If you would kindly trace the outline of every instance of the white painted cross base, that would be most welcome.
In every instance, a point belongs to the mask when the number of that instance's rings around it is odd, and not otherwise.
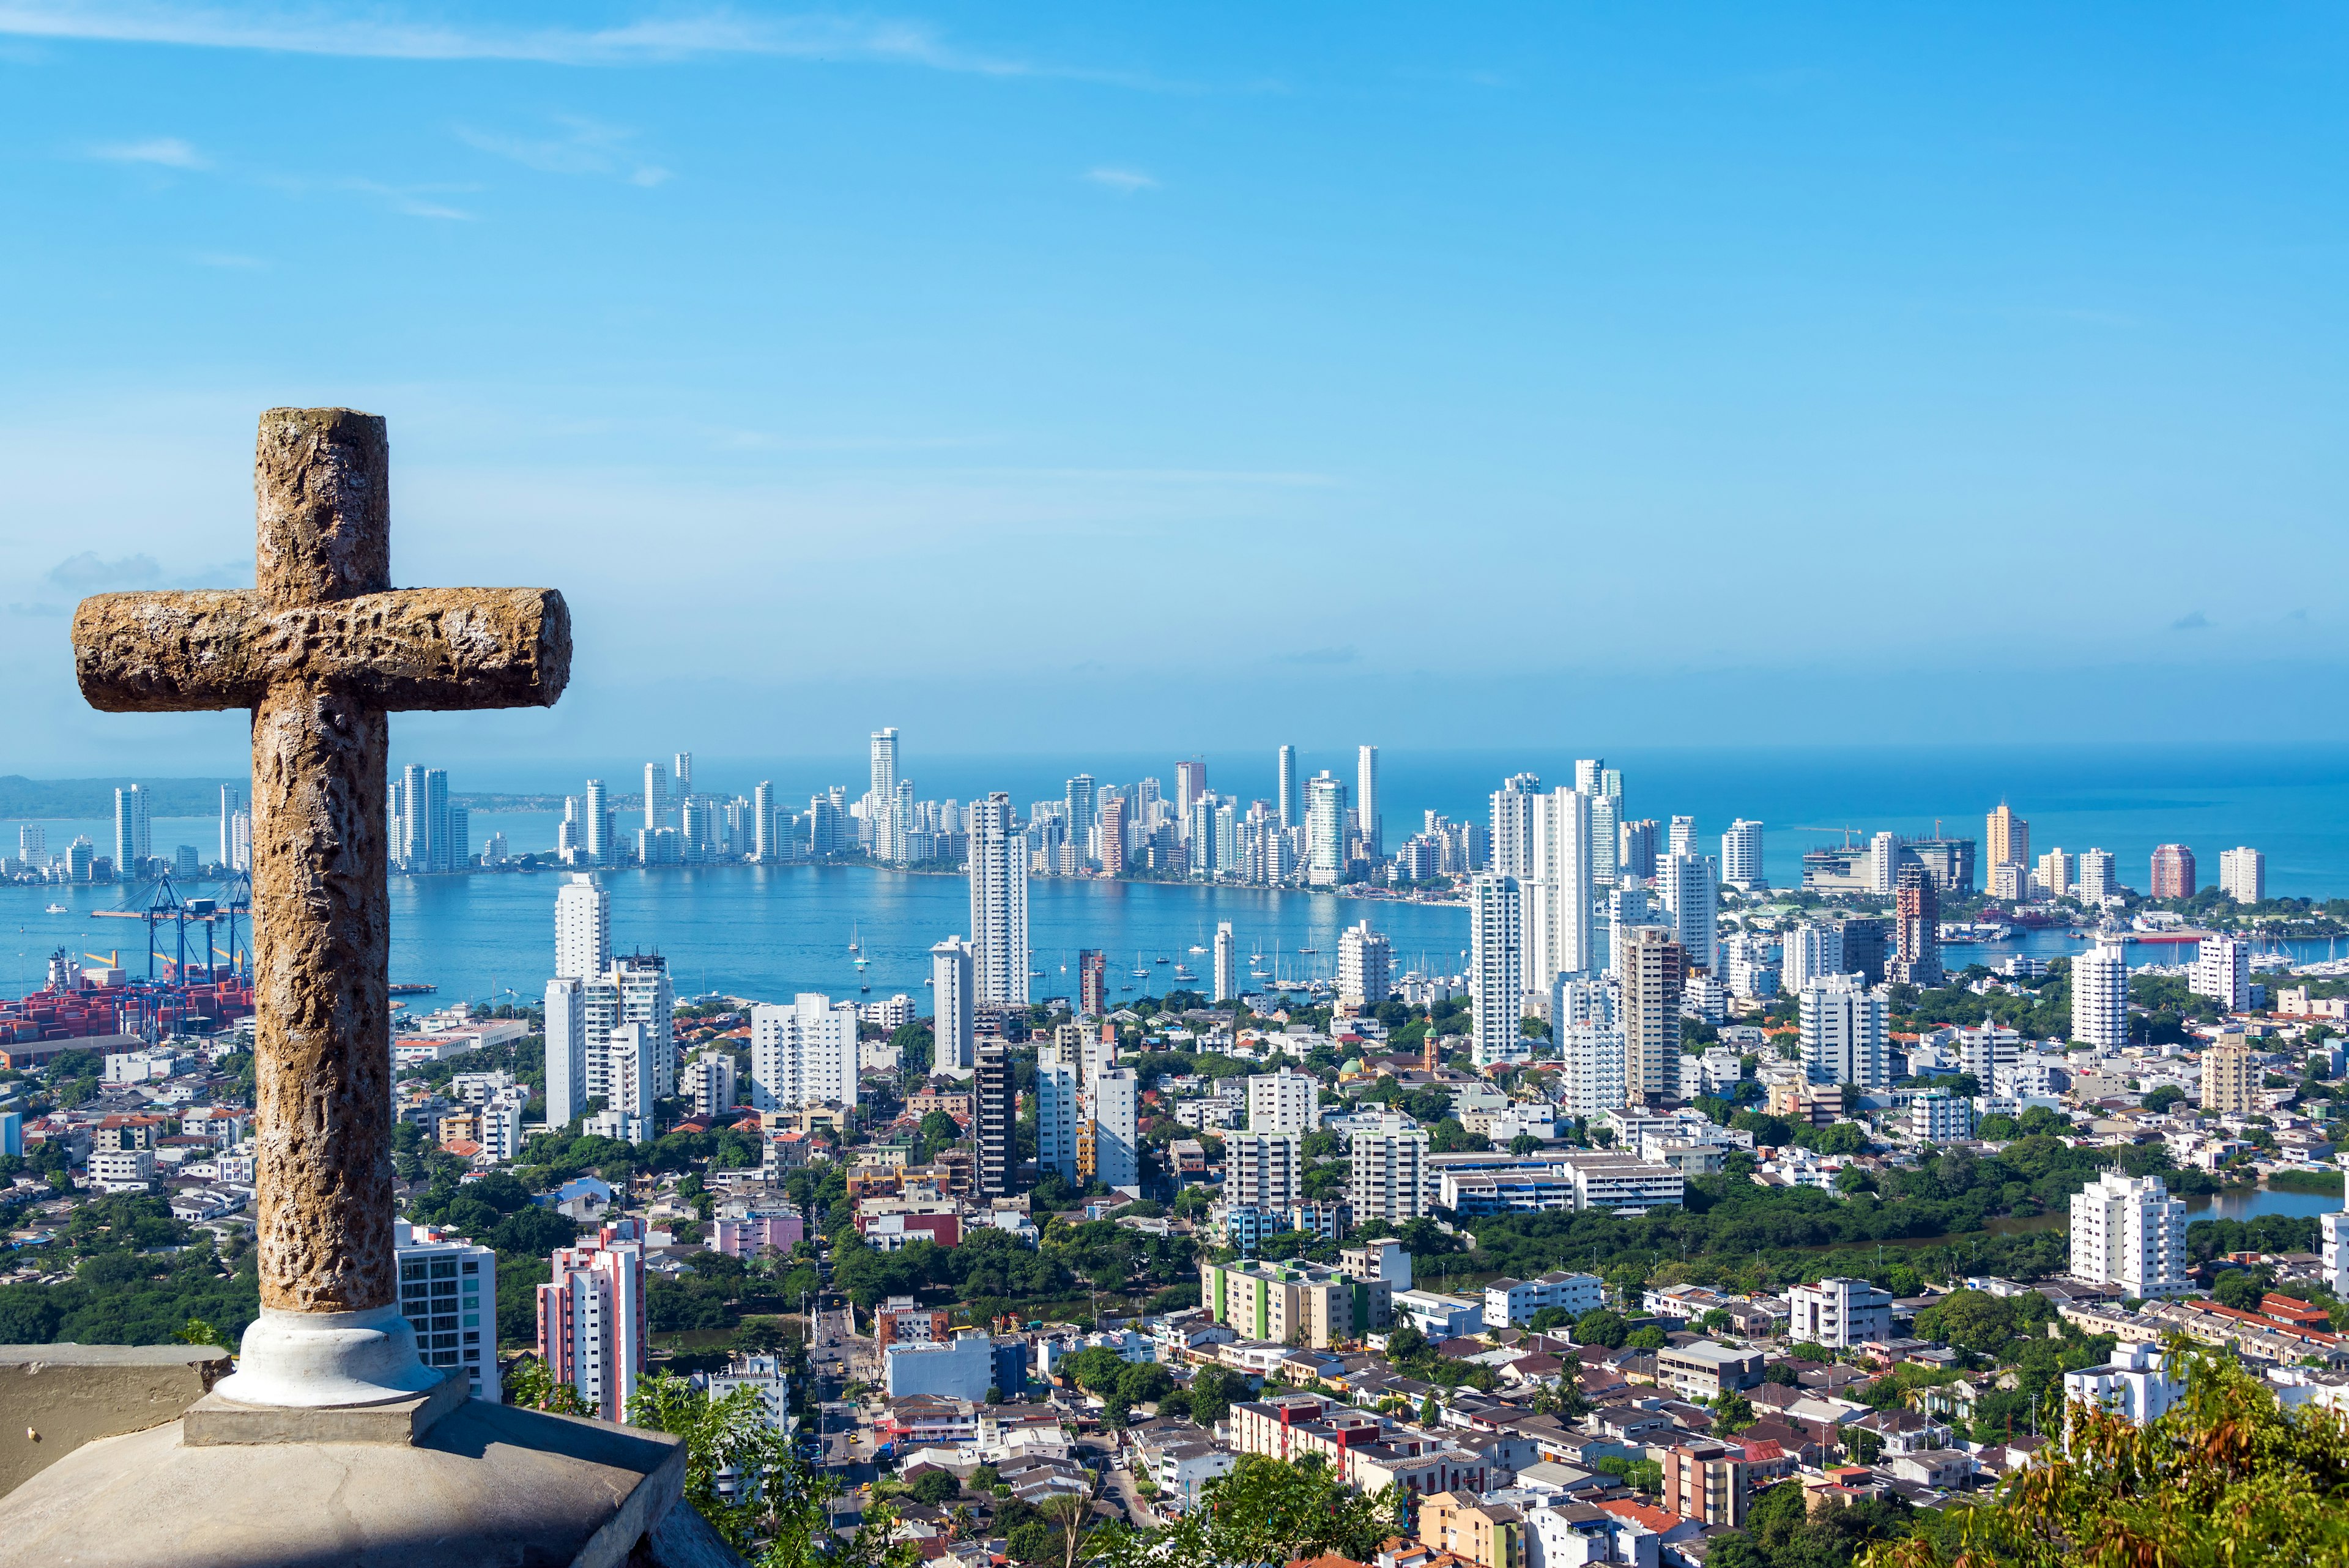
[[[412,1328],[395,1305],[357,1312],[308,1314],[265,1308],[243,1334],[237,1371],[216,1386],[215,1394],[243,1405],[292,1407],[362,1407],[413,1398],[436,1389],[448,1376],[447,1370],[429,1368],[419,1357]]]

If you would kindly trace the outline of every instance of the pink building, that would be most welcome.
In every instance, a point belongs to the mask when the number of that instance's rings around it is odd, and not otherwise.
[[[648,1362],[644,1235],[638,1221],[625,1220],[602,1228],[595,1243],[555,1250],[552,1256],[552,1282],[538,1287],[538,1353],[556,1380],[573,1385],[606,1421],[626,1422],[638,1379]]]
[[[712,1220],[706,1246],[735,1258],[752,1258],[767,1248],[787,1254],[804,1238],[804,1223],[801,1216],[790,1214],[755,1215],[740,1220],[719,1219]]]

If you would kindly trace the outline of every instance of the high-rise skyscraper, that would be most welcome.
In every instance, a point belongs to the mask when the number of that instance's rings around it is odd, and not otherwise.
[[[234,820],[240,809],[240,794],[235,787],[224,784],[220,789],[218,866],[233,870],[236,867]]]
[[[2080,853],[2077,864],[2078,896],[2082,903],[2092,906],[2118,892],[2115,858],[2110,852],[2095,846]]]
[[[823,993],[800,993],[790,1005],[759,1004],[752,1009],[750,1104],[760,1110],[792,1109],[835,1103],[853,1110],[857,1103],[859,1053],[856,1005],[848,1000],[835,1002]]]
[[[1176,784],[1174,804],[1178,834],[1187,840],[1191,829],[1193,803],[1206,790],[1204,761],[1194,759],[1178,762],[1176,765]]]
[[[1692,815],[1674,815],[1671,820],[1668,852],[1673,856],[1693,855],[1698,853],[1695,820]]]
[[[638,1379],[649,1366],[649,1341],[642,1222],[625,1220],[603,1227],[596,1240],[554,1251],[550,1282],[537,1286],[538,1354],[555,1382],[573,1385],[605,1422],[625,1423],[633,1416]]]
[[[1009,794],[998,791],[973,804],[968,862],[971,909],[974,1002],[982,1005],[1024,1004],[1029,1001],[1028,865],[1024,836],[1016,826]]]
[[[1989,865],[1994,867],[2002,864],[2028,866],[2032,863],[2030,827],[2028,821],[2017,815],[2006,803],[2002,803],[1987,815],[1984,846]]]
[[[1081,950],[1078,956],[1080,979],[1078,1012],[1081,1018],[1099,1018],[1106,1014],[1106,956],[1101,950]]]
[[[887,727],[870,732],[870,774],[868,794],[873,797],[886,799],[894,796],[897,777],[899,731],[895,727]]]
[[[1692,853],[1678,853],[1662,857],[1658,864],[1658,890],[1673,934],[1682,949],[1687,965],[1718,975],[1717,886],[1711,858]]]
[[[2074,958],[2071,970],[2072,1015],[2071,1037],[2074,1041],[2112,1049],[2127,1046],[2128,1036],[2127,952],[2120,936],[2099,936],[2092,949]]]
[[[674,754],[674,792],[677,798],[681,801],[693,793],[692,772],[692,753],[688,751],[679,751]]]
[[[585,981],[603,975],[611,964],[608,894],[589,873],[574,873],[558,888],[554,915],[555,936],[554,973],[558,977]]]
[[[771,782],[761,780],[754,787],[751,855],[753,859],[764,865],[780,857],[775,804]]]
[[[1686,971],[1686,953],[1669,929],[1643,925],[1624,932],[1619,958],[1621,1024],[1626,1054],[1626,1090],[1629,1103],[1643,1106],[1680,1096],[1681,1005]]]
[[[1359,747],[1357,790],[1355,806],[1361,835],[1368,848],[1369,858],[1374,861],[1383,858],[1382,834],[1378,782],[1378,746],[1364,743]]]
[[[1722,838],[1722,880],[1744,893],[1768,888],[1764,864],[1764,823],[1738,817]]]
[[[1132,1069],[1113,1069],[1102,1072],[1086,1085],[1095,1179],[1114,1189],[1135,1189],[1140,1180],[1138,1119],[1139,1101],[1139,1077]]]
[[[1782,931],[1780,975],[1780,989],[1785,993],[1799,997],[1806,984],[1825,975],[1846,973],[1841,926],[1832,921],[1801,922]]]
[[[2221,891],[2237,902],[2256,904],[2264,901],[2264,854],[2259,850],[2246,846],[2222,851],[2220,857]]]
[[[150,792],[141,784],[133,784],[115,790],[115,838],[116,875],[129,880],[142,874],[145,861],[151,857],[151,834],[150,817]]]
[[[1075,846],[1080,856],[1090,857],[1097,817],[1096,804],[1096,781],[1090,774],[1081,774],[1068,780],[1065,788],[1065,812],[1069,841]],[[1112,874],[1122,867],[1103,867]]]
[[[1488,873],[1472,878],[1469,892],[1471,954],[1468,978],[1472,1012],[1474,1061],[1481,1068],[1529,1057],[1532,1046],[1523,1034],[1522,887],[1515,877]]]
[[[612,846],[612,822],[604,783],[601,779],[591,778],[585,781],[585,853],[589,865],[606,867],[614,863]]]
[[[2189,846],[2172,843],[2158,846],[2151,856],[2149,898],[2159,899],[2185,899],[2192,898],[2196,890],[2197,874],[2195,857]]]
[[[1347,809],[1347,785],[1326,770],[1306,783],[1306,867],[1309,885],[1333,887],[1341,883],[1346,867],[1345,826]]]
[[[1001,1039],[990,1038],[977,1045],[974,1114],[977,1196],[982,1200],[1013,1195],[1014,1140],[1017,1117],[1017,1096],[1009,1048]]]
[[[1807,983],[1800,994],[1800,1041],[1806,1079],[1813,1084],[1855,1085],[1863,1089],[1879,1088],[1889,1083],[1887,1004],[1881,996],[1867,989],[1856,975],[1823,975]]]
[[[588,1095],[587,1032],[585,1004],[585,982],[579,978],[558,976],[549,981],[544,996],[544,1036],[545,1115],[549,1130],[559,1130],[581,1116]]]
[[[1297,775],[1297,753],[1294,745],[1282,745],[1278,752],[1278,825],[1283,828],[1292,827],[1298,825],[1299,802]]]
[[[1938,887],[1929,869],[1920,865],[1906,865],[1899,869],[1896,892],[1895,955],[1887,971],[1889,979],[1922,987],[1940,986],[1945,977],[1940,955]]]
[[[1617,832],[1619,852],[1617,863],[1619,874],[1626,879],[1645,882],[1656,877],[1658,859],[1658,825],[1652,818],[1619,822]]]
[[[1591,1117],[1626,1106],[1626,1055],[1623,1033],[1617,1020],[1613,991],[1604,981],[1560,975],[1552,986],[1551,1019],[1561,1056],[1560,1092],[1564,1109],[1576,1116]]]
[[[1575,764],[1575,788],[1587,795],[1595,797],[1601,793],[1600,780],[1604,770],[1603,759],[1578,759]]]
[[[1036,1091],[1038,1099],[1038,1162],[1040,1170],[1055,1172],[1071,1183],[1080,1181],[1078,1170],[1078,1130],[1082,1116],[1082,1096],[1079,1052],[1075,1044],[1057,1042],[1040,1045],[1038,1052]]]
[[[1534,801],[1541,787],[1538,777],[1531,774],[1520,774],[1505,780],[1503,786],[1491,796],[1491,828],[1486,867],[1493,874],[1522,880],[1531,877],[1533,870],[1533,832]]]
[[[666,826],[668,814],[669,772],[658,762],[647,762],[643,768],[644,788],[644,827],[648,831],[657,831]]]
[[[968,1068],[975,1065],[973,990],[975,969],[972,945],[957,935],[932,948],[933,1066]]]
[[[1557,974],[1580,972],[1593,968],[1590,801],[1581,791],[1560,788],[1534,796],[1528,875],[1521,881],[1521,918],[1523,921],[1524,981],[1528,991],[1547,993]]]
[[[1392,948],[1388,938],[1373,929],[1367,919],[1341,932],[1337,977],[1339,1002],[1360,1008],[1375,1006],[1388,1000],[1393,989]]]
[[[1233,1001],[1238,996],[1236,942],[1231,922],[1219,922],[1213,944],[1212,1002],[1218,1004]]]

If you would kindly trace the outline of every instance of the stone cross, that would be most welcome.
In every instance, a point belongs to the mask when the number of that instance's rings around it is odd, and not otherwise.
[[[538,588],[392,589],[388,549],[388,452],[384,419],[343,409],[274,409],[261,415],[256,460],[256,590],[98,594],[79,604],[72,629],[78,680],[87,701],[104,711],[251,709],[258,1240],[262,1317],[247,1331],[240,1369],[221,1392],[244,1403],[292,1406],[366,1405],[412,1397],[443,1379],[422,1366],[397,1302],[388,971],[387,758],[389,711],[552,705],[568,680],[569,611],[558,592]]]

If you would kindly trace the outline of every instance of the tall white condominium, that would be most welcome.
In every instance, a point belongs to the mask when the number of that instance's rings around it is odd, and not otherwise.
[[[1718,974],[1717,893],[1716,873],[1710,857],[1691,854],[1673,854],[1659,861],[1659,888],[1671,928],[1686,952],[1688,964],[1712,974]]]
[[[1058,1044],[1039,1046],[1037,1071],[1039,1165],[1041,1169],[1054,1171],[1071,1183],[1078,1180],[1078,1127],[1081,1114],[1082,1097],[1079,1063]]]
[[[1236,941],[1231,922],[1219,922],[1213,944],[1212,1002],[1219,1004],[1235,1000],[1238,994],[1236,946]]]
[[[1530,1057],[1533,1044],[1522,1033],[1524,978],[1521,948],[1522,935],[1521,889],[1515,877],[1487,873],[1473,877],[1469,891],[1471,950],[1469,980],[1475,1064],[1481,1068]]]
[[[1551,1017],[1562,1057],[1560,1090],[1564,1109],[1572,1115],[1588,1118],[1626,1105],[1626,1055],[1623,1033],[1616,1017],[1613,990],[1605,981],[1561,974],[1552,987]]]
[[[1301,1137],[1295,1134],[1252,1132],[1226,1135],[1226,1182],[1224,1199],[1227,1209],[1284,1211],[1302,1199]]]
[[[1298,791],[1296,746],[1285,744],[1279,747],[1278,756],[1278,826],[1285,829],[1298,826],[1300,799]]]
[[[870,775],[868,791],[864,805],[872,836],[871,852],[876,858],[890,859],[897,857],[893,828],[898,782],[898,731],[895,726],[871,732]]]
[[[1306,783],[1306,867],[1309,885],[1336,887],[1342,879],[1346,865],[1345,830],[1347,813],[1347,785],[1326,770]]]
[[[226,868],[235,868],[235,847],[234,819],[239,815],[240,800],[239,793],[234,786],[223,784],[220,791],[218,865]]]
[[[2349,1211],[2334,1211],[2319,1215],[2321,1244],[2321,1277],[2327,1289],[2336,1297],[2349,1295]]]
[[[1313,1076],[1283,1070],[1278,1074],[1253,1075],[1247,1081],[1248,1130],[1259,1133],[1302,1134],[1318,1130],[1320,1125],[1319,1084]]]
[[[1028,863],[1024,836],[1016,827],[1009,794],[995,791],[972,805],[968,860],[972,932],[974,1002],[982,1005],[1024,1004],[1029,1001]]]
[[[2189,972],[2189,991],[2194,994],[2211,998],[2228,1012],[2240,1012],[2250,1007],[2251,944],[2237,938],[2219,936],[2202,940]]]
[[[2221,891],[2231,899],[2244,903],[2258,903],[2265,900],[2265,865],[2263,853],[2254,848],[2242,846],[2221,851],[2220,857],[2220,884]]]
[[[1372,929],[1368,919],[1340,932],[1338,969],[1338,991],[1340,1002],[1358,1008],[1371,1007],[1387,1001],[1393,989],[1392,947],[1389,938]]]
[[[1195,759],[1177,762],[1176,766],[1176,785],[1174,804],[1178,834],[1186,839],[1190,831],[1193,803],[1206,791],[1204,761]]]
[[[1675,815],[1671,819],[1667,849],[1669,854],[1675,856],[1697,854],[1697,836],[1695,819],[1692,815]]]
[[[2081,1281],[2120,1287],[2126,1297],[2141,1299],[2188,1294],[2192,1289],[2186,1247],[2186,1210],[2184,1201],[2171,1198],[2158,1175],[2134,1179],[2115,1168],[2102,1172],[2095,1183],[2072,1197],[2070,1210],[2071,1274]]]
[[[611,966],[608,894],[589,873],[572,873],[558,889],[554,913],[554,971],[556,977],[585,981],[603,975]]]
[[[1886,830],[1873,836],[1868,863],[1871,891],[1889,897],[1896,892],[1900,855],[1905,842],[1899,835]]]
[[[1764,867],[1764,823],[1737,818],[1722,838],[1722,880],[1743,892],[1765,889],[1768,886]]]
[[[1522,774],[1510,777],[1491,797],[1490,840],[1485,869],[1496,875],[1520,879],[1530,878],[1533,867],[1534,801],[1541,787],[1537,774]]]
[[[115,790],[115,867],[117,876],[128,879],[138,876],[144,862],[152,856],[150,815],[150,795],[144,785],[133,784]]]
[[[601,779],[591,778],[585,781],[585,846],[589,864],[599,867],[613,865],[611,813],[607,804],[605,784]]]
[[[549,1129],[559,1129],[581,1116],[587,1097],[587,1036],[584,980],[574,977],[558,976],[549,981],[544,996],[544,1034],[545,1115]]]
[[[1603,759],[1578,759],[1575,764],[1575,788],[1587,795],[1596,795],[1599,793],[1601,774],[1605,772]]]
[[[571,1384],[609,1422],[630,1420],[639,1376],[647,1369],[649,1357],[643,1232],[637,1221],[623,1220],[603,1232],[612,1240],[554,1251],[550,1282],[537,1286],[540,1356],[556,1382]]]
[[[752,1011],[750,1105],[760,1110],[784,1110],[830,1103],[854,1108],[857,1096],[858,1053],[856,1005],[852,1002],[834,1002],[822,993],[800,993],[790,1005],[759,1004]]]
[[[1631,1105],[1646,1105],[1680,1096],[1682,1059],[1680,1022],[1686,975],[1686,953],[1666,928],[1642,925],[1624,932],[1619,983],[1619,1016],[1625,1044],[1626,1100]]]
[[[1800,923],[1782,932],[1780,987],[1785,993],[1799,997],[1806,986],[1819,977],[1846,972],[1841,926],[1833,922],[1819,921]]]
[[[1428,1214],[1433,1205],[1433,1181],[1429,1166],[1428,1133],[1415,1128],[1405,1131],[1356,1131],[1350,1136],[1350,1200],[1356,1224],[1375,1219],[1397,1225]]]
[[[1378,746],[1365,744],[1359,746],[1357,787],[1355,805],[1361,834],[1367,845],[1370,858],[1376,860],[1383,857],[1378,784]]]
[[[2070,892],[2075,883],[2075,857],[2059,846],[2047,851],[2038,858],[2035,868],[2038,880],[2049,898],[2061,898]]]
[[[1651,890],[1637,882],[1627,880],[1611,888],[1608,893],[1607,972],[1619,982],[1623,975],[1623,967],[1630,942],[1629,933],[1639,927],[1655,925],[1660,909]]]
[[[2095,904],[2118,891],[2115,858],[2110,852],[2093,847],[2079,854],[2077,868],[2078,897],[2084,904]]]
[[[951,936],[932,948],[933,1064],[936,1068],[971,1068],[976,1066],[973,1000],[975,968],[973,946],[957,936]]]
[[[2071,984],[2073,1008],[2071,1039],[2114,1051],[2127,1045],[2128,979],[2125,948],[2118,937],[2099,936],[2095,947],[2072,960]]]
[[[1879,1088],[1890,1082],[1887,1065],[1888,1014],[1886,1000],[1869,992],[1859,975],[1822,976],[1808,983],[1800,994],[1800,1042],[1806,1079],[1813,1084],[1850,1084],[1864,1088]]]
[[[778,859],[775,805],[771,782],[761,780],[754,787],[751,857],[761,864]]]
[[[658,955],[630,954],[616,959],[606,976],[617,993],[618,1010],[615,1022],[637,1023],[649,1030],[654,1097],[664,1098],[675,1095],[677,1057],[674,1036],[675,996],[665,960]]]
[[[606,1109],[622,1116],[626,1140],[632,1143],[650,1142],[654,1135],[655,1103],[657,1099],[654,1032],[645,1024],[627,1022],[609,1031],[604,1048]]]
[[[1138,1119],[1139,1077],[1132,1069],[1105,1070],[1086,1088],[1092,1115],[1096,1179],[1113,1189],[1136,1189],[1140,1180]]]
[[[1560,787],[1533,798],[1531,866],[1521,889],[1525,981],[1529,989],[1547,993],[1557,975],[1580,972],[1593,968],[1590,798],[1581,791]]]
[[[1576,789],[1590,798],[1592,859],[1592,881],[1595,888],[1611,888],[1617,879],[1619,858],[1619,829],[1621,818],[1620,772],[1605,768],[1602,759],[1580,759],[1576,763]]]
[[[654,832],[665,826],[668,811],[668,791],[669,774],[667,769],[657,762],[648,762],[644,766],[644,828]]]

